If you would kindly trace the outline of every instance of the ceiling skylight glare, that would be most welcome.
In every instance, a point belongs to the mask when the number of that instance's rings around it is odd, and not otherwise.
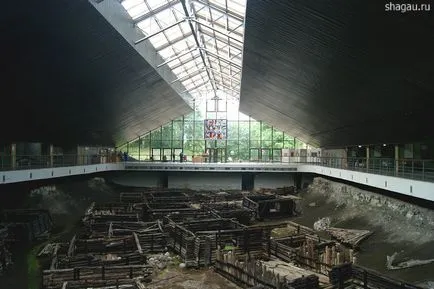
[[[186,89],[181,93],[188,93],[196,99],[202,98],[209,99],[217,96],[232,101],[239,101],[241,79],[242,75],[242,57],[244,33],[244,25],[246,0],[191,0],[187,1],[173,0],[122,0],[122,5],[128,13],[136,26],[153,46],[164,61],[155,68],[166,67],[171,69],[175,77],[170,83],[181,83]]]

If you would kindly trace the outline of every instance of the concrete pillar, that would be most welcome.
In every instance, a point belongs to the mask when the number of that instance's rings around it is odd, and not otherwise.
[[[366,146],[366,170],[369,171],[370,155],[370,147],[368,146]]]
[[[398,175],[399,171],[399,146],[397,145],[395,145],[395,174]]]
[[[54,147],[51,143],[49,146],[49,166],[52,167],[54,166]]]
[[[16,167],[16,144],[14,143],[12,144],[11,145],[11,169],[15,169]]]

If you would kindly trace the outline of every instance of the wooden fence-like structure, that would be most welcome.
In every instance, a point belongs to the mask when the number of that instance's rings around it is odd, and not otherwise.
[[[169,223],[165,225],[165,229],[168,233],[168,246],[181,256],[187,266],[207,266],[215,263],[216,257],[216,251],[218,247],[234,249],[242,254],[255,255],[263,253],[263,242],[269,237],[270,229],[261,227],[249,228],[232,219],[217,218],[213,219],[198,220],[180,223]]]
[[[217,250],[215,267],[216,271],[228,279],[244,287],[248,287],[260,285],[266,288],[277,289],[314,289],[319,288],[319,281],[318,277],[314,275],[310,275],[306,277],[297,278],[293,280],[289,280],[270,269],[262,262],[254,259],[255,258],[246,258],[240,262],[236,254],[228,253],[223,253]]]
[[[359,287],[357,288],[362,288],[389,289],[422,289],[422,287],[416,286],[405,282],[390,278],[378,272],[350,263],[346,263],[333,267],[329,274],[330,283],[333,284],[334,288],[341,289]]]
[[[87,266],[63,269],[49,270],[44,270],[42,278],[43,288],[50,289],[61,289],[65,281],[95,280],[101,282],[101,280],[111,280],[113,281],[125,279],[133,279],[135,278],[142,279],[146,278],[152,274],[152,267],[148,265],[129,265],[127,266]]]
[[[256,218],[260,220],[279,217],[286,217],[293,216],[297,215],[297,202],[300,198],[290,195],[286,196],[274,195],[254,194],[256,195],[252,195],[244,196],[242,203],[243,207],[250,210],[255,213]]]
[[[332,241],[319,239],[317,236],[309,235],[296,235],[277,239],[269,239],[265,249],[269,256],[273,255],[278,258],[287,262],[295,262],[299,267],[308,269],[321,274],[327,275],[334,265],[338,265],[353,260],[353,250],[346,250]]]

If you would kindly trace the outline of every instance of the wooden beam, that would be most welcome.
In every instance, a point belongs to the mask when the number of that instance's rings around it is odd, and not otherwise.
[[[143,253],[138,237],[136,233],[134,231],[133,234],[136,244],[138,251],[140,254],[144,254]]]

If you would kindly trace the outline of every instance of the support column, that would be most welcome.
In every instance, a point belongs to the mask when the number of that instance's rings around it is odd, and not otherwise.
[[[54,166],[54,160],[53,162],[54,156],[54,147],[51,143],[49,146],[49,166],[52,167]]]
[[[366,168],[367,172],[369,172],[370,154],[370,149],[368,145],[366,148]]]
[[[14,143],[12,144],[11,145],[11,168],[12,170],[16,169],[16,144]]]
[[[397,145],[395,145],[395,175],[398,175],[399,171],[399,146]]]

